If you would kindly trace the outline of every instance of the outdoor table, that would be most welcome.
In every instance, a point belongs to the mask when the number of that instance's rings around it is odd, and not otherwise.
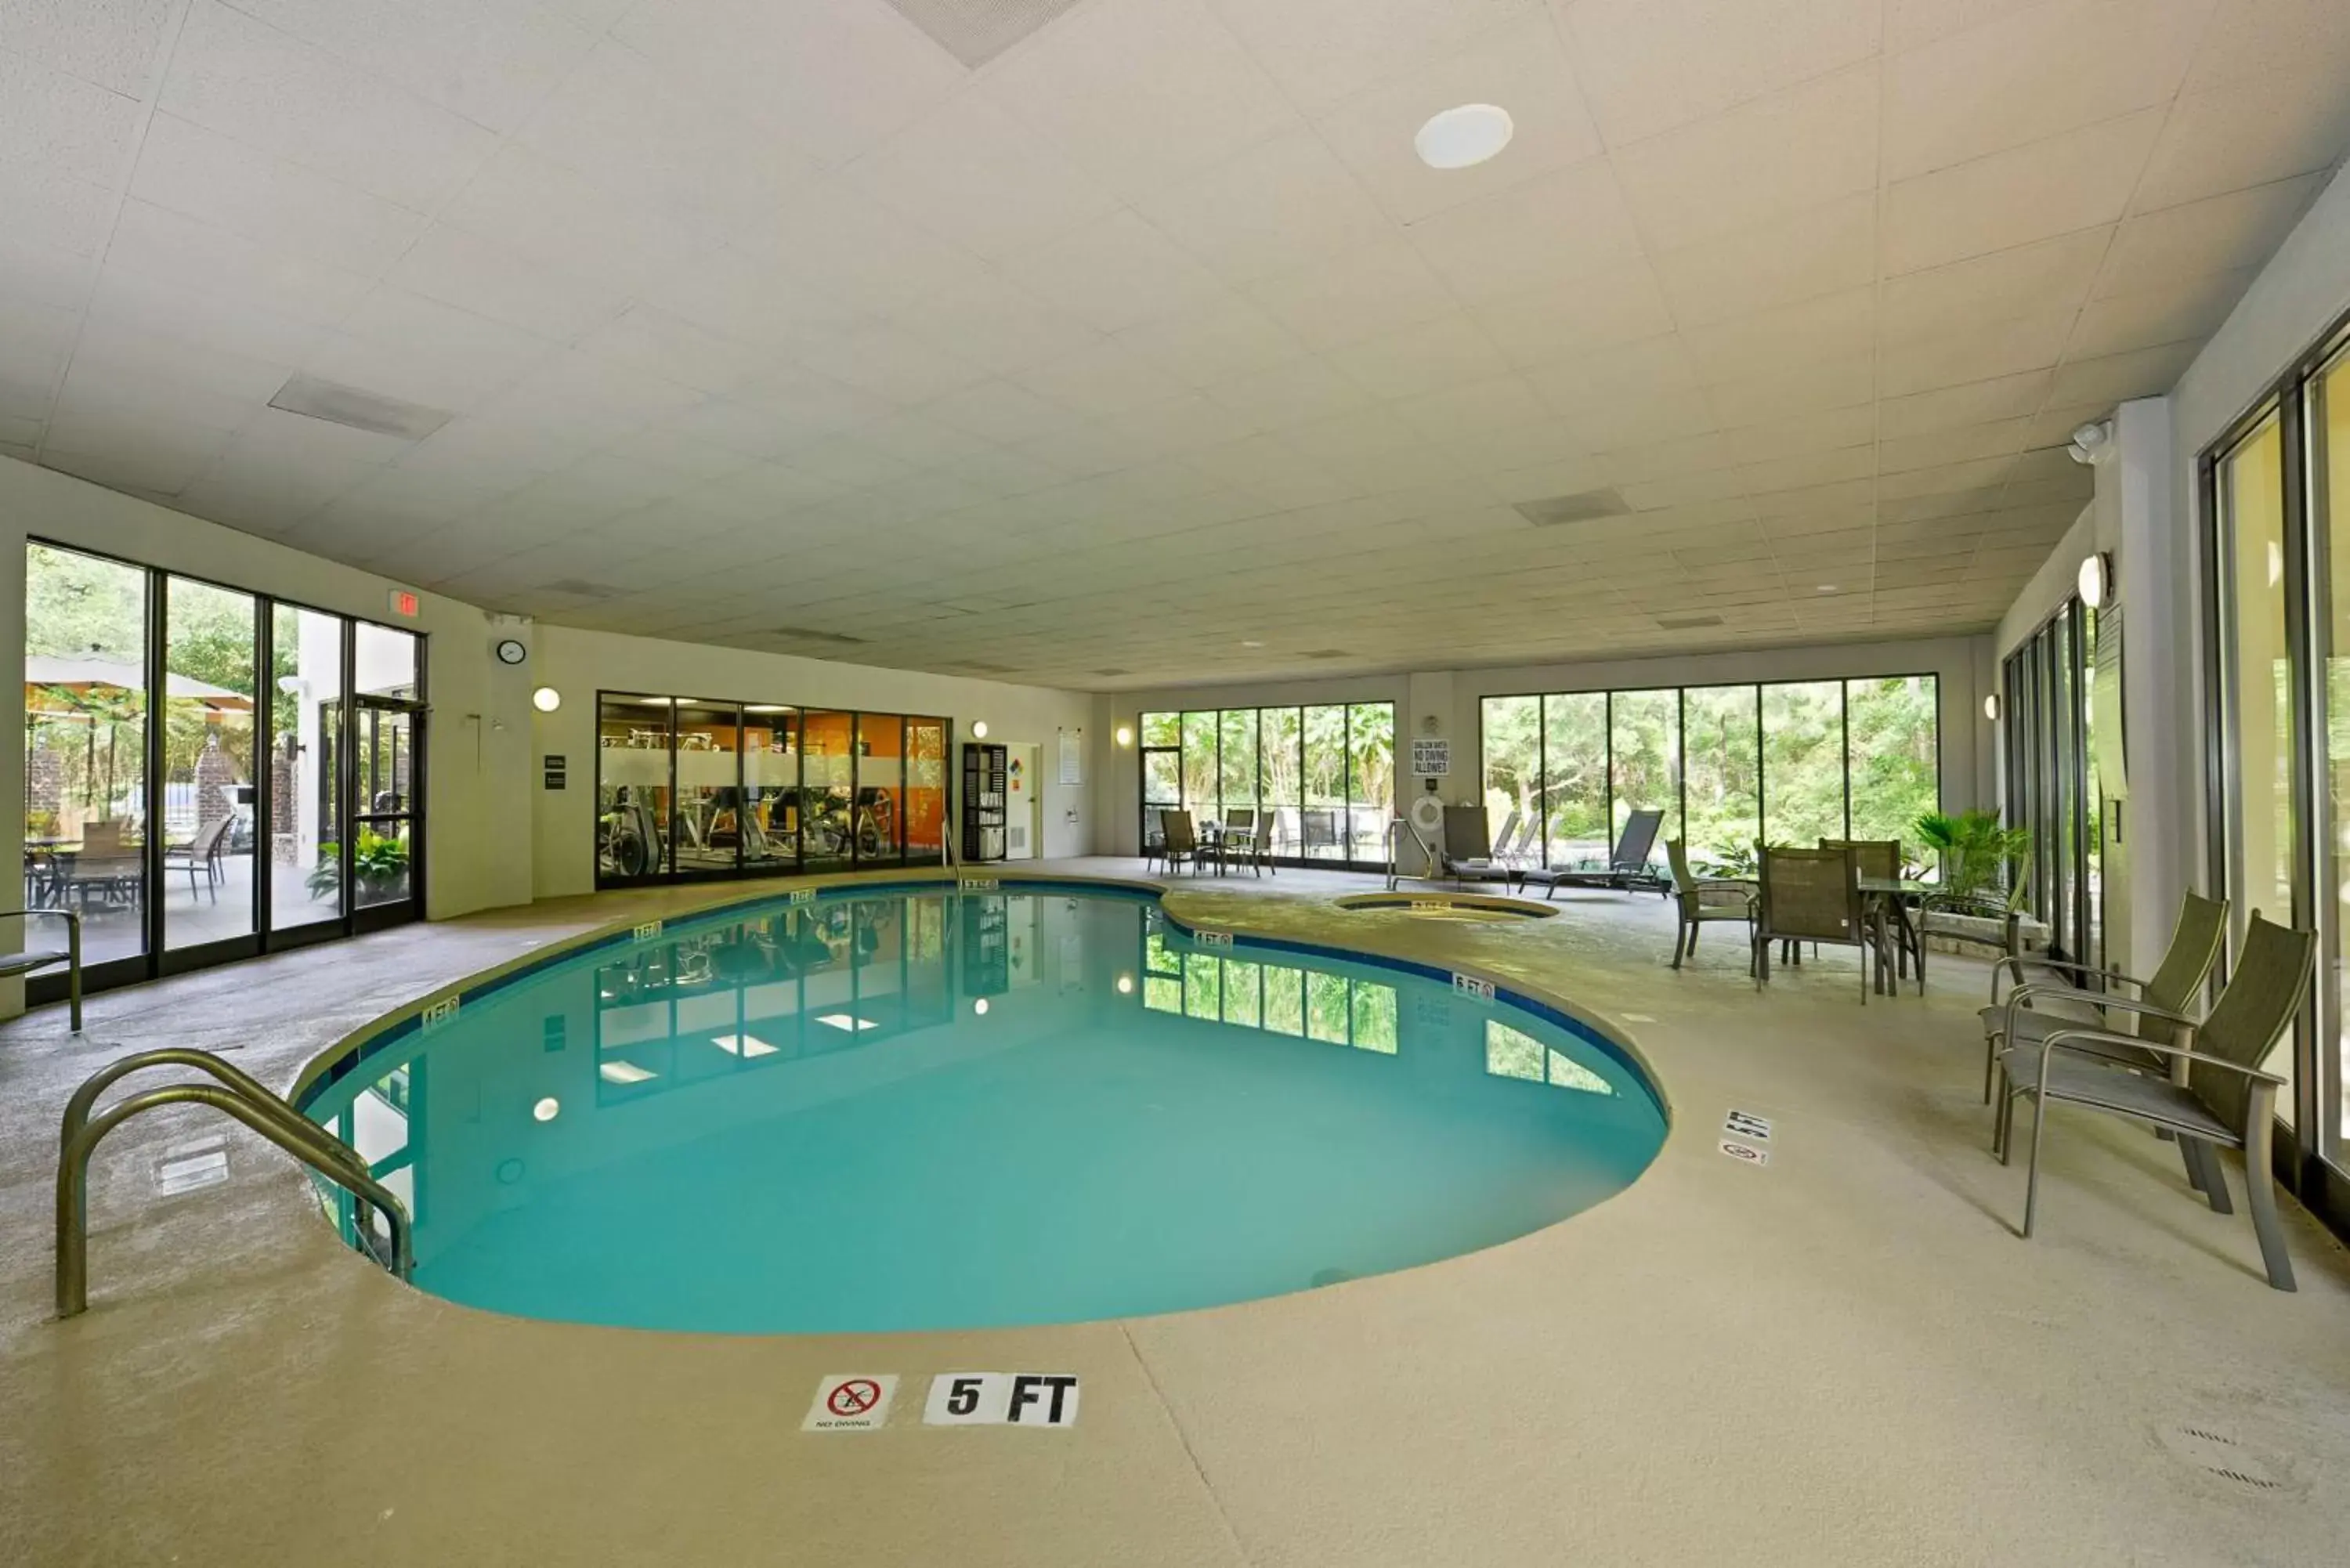
[[[1917,957],[1918,989],[1922,996],[1925,986],[1925,961],[1921,937],[1922,921],[1913,924],[1908,914],[1910,903],[1938,890],[1938,885],[1914,879],[1861,876],[1856,879],[1862,902],[1864,921],[1876,933],[1880,958],[1876,987],[1879,994],[1898,994],[1898,981],[1886,971],[1881,956],[1887,921],[1898,927],[1907,951],[1913,948]]]

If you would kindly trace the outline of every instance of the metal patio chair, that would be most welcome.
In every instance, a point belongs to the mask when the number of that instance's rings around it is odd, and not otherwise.
[[[1758,989],[1768,982],[1772,943],[1789,940],[1855,947],[1861,953],[1860,989],[1864,1006],[1873,980],[1869,959],[1884,961],[1865,923],[1855,860],[1849,850],[1764,847],[1761,853],[1758,919],[1752,940],[1753,969]]]
[[[1674,894],[1679,921],[1671,968],[1679,969],[1684,957],[1693,957],[1700,926],[1705,923],[1735,919],[1745,923],[1751,964],[1752,957],[1755,905],[1758,893],[1755,883],[1741,879],[1698,877],[1690,869],[1683,840],[1676,839],[1667,841],[1668,858],[1674,879]]]
[[[2031,1238],[2036,1222],[2038,1165],[2052,1102],[2064,1102],[2144,1122],[2176,1137],[2190,1181],[2218,1213],[2231,1212],[2219,1147],[2243,1150],[2247,1199],[2269,1282],[2277,1290],[2293,1291],[2296,1285],[2275,1204],[2271,1160],[2275,1094],[2287,1081],[2260,1067],[2299,1010],[2313,973],[2317,947],[2316,933],[2272,924],[2253,911],[2241,954],[2226,989],[2202,1022],[2174,1017],[2185,1044],[2162,1043],[2085,1026],[2056,1030],[2036,1044],[2010,1045],[2000,1059],[2006,1089],[2002,1096],[1999,1146],[2003,1164],[2012,1151],[2013,1103],[2030,1097],[2036,1107],[2022,1236]],[[2106,1055],[2113,1048],[2147,1053],[2169,1071],[2168,1078],[2118,1064]]]
[[[2171,1033],[2164,1020],[2189,1018],[2225,937],[2230,904],[2189,893],[2184,896],[2169,945],[2151,978],[2143,980],[2065,961],[2011,955],[2000,961],[1992,974],[1992,1004],[1980,1011],[1986,1042],[1984,1103],[1991,1104],[1998,1058],[2009,1044],[2033,1044],[2058,1029],[2109,1026],[2123,1017],[2146,1016],[2158,1035]],[[2117,1047],[2104,1054],[2130,1066],[2158,1065],[2143,1051]],[[2074,979],[2026,983],[2025,971],[2035,969]],[[2005,1003],[1997,995],[2002,976],[2012,976],[2012,987]],[[2073,981],[2093,978],[2113,990],[2093,991]],[[2121,987],[2137,993],[2134,999],[2118,993]]]

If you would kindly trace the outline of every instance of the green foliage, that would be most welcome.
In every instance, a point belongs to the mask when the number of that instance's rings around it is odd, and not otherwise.
[[[1940,857],[1943,885],[1958,898],[1983,898],[2009,881],[2009,874],[2032,847],[2029,830],[2003,826],[1995,813],[1974,809],[1953,816],[1936,812],[1921,815],[1914,824],[1916,833]]]
[[[408,846],[404,839],[379,835],[362,823],[353,850],[354,877],[363,900],[397,893],[405,883],[409,864]],[[313,898],[331,896],[340,885],[339,845],[332,841],[320,844],[318,860],[306,880]]]

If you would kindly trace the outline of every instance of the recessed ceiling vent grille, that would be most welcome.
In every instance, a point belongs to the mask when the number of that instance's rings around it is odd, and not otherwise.
[[[378,434],[414,441],[428,436],[453,417],[449,412],[305,375],[292,376],[270,400],[271,408]]]
[[[1660,628],[1670,630],[1689,630],[1719,627],[1724,624],[1723,617],[1707,614],[1676,617],[1658,617],[1657,622]]]
[[[1093,673],[1097,676],[1109,678],[1120,677],[1128,675],[1132,672],[1128,669],[1114,667],[1104,667],[1094,670]]]
[[[1006,674],[1014,672],[1015,667],[988,661],[965,659],[953,662],[953,668],[986,674]]]
[[[1350,657],[1347,650],[1334,649],[1305,651],[1301,656],[1307,659],[1325,660],[1336,659]]]
[[[1532,524],[1542,528],[1629,514],[1631,508],[1617,488],[1607,487],[1562,496],[1517,504],[1515,509]]]
[[[889,0],[895,10],[968,67],[977,68],[1074,7],[1078,0]]]
[[[764,635],[775,639],[834,645],[862,645],[867,639],[848,635],[810,628],[785,627],[771,629]]]
[[[582,579],[561,579],[544,584],[541,592],[590,599],[603,599],[616,597],[620,591],[616,587]]]

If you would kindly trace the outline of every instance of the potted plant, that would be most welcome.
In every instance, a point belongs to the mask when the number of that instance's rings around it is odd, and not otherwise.
[[[2029,830],[2004,826],[1994,812],[1971,809],[1954,816],[1939,813],[1924,814],[1915,824],[1919,836],[1939,856],[1945,898],[1953,902],[2003,902],[2014,869],[2032,847]]]
[[[403,839],[379,835],[362,824],[353,847],[354,876],[362,902],[377,902],[398,894],[406,885],[409,857],[408,846]],[[318,860],[306,881],[313,898],[326,898],[337,892],[340,882],[340,857],[338,843],[321,843]]]

